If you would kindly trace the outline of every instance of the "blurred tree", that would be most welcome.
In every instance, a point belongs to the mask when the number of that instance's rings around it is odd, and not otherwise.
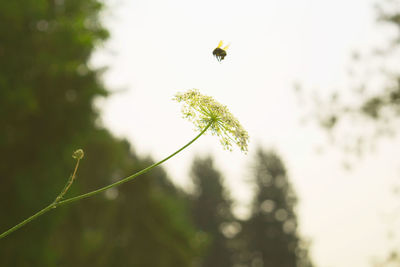
[[[64,230],[57,239],[51,237],[51,244],[63,255],[76,255],[62,259],[65,266],[86,266],[90,265],[101,266],[190,266],[198,256],[198,243],[195,238],[196,230],[190,225],[188,209],[185,204],[185,195],[171,184],[162,169],[156,169],[132,182],[115,189],[108,190],[102,198],[93,198],[74,205],[78,206],[63,220],[60,226]],[[87,187],[92,187],[85,178],[93,175],[93,170],[98,170],[97,178],[108,179],[108,183],[149,166],[154,162],[148,159],[139,159],[133,154],[127,142],[116,142],[105,130],[103,136],[99,136],[99,140],[93,139],[87,144],[86,149],[93,157],[87,157],[85,163],[81,169],[81,174]],[[109,167],[107,174],[100,171],[99,164]],[[71,236],[70,232],[75,232],[77,236]]]
[[[312,118],[317,120],[322,128],[327,130],[334,144],[344,150],[345,158],[354,155],[358,157],[368,152],[373,152],[376,142],[382,137],[392,137],[399,131],[400,113],[400,66],[399,62],[400,52],[400,0],[385,0],[377,2],[376,10],[380,29],[389,39],[372,48],[367,52],[355,52],[352,57],[353,61],[350,70],[350,81],[351,87],[339,91],[335,91],[327,98],[315,97],[314,102],[308,105],[311,109]],[[388,255],[373,265],[375,266],[400,266],[399,249],[389,249]],[[398,230],[388,239],[392,242],[400,240]],[[399,194],[398,185],[394,189],[395,194]],[[304,92],[300,91],[300,96],[304,97]],[[351,167],[347,162],[344,167]],[[399,214],[396,209],[392,214]],[[400,220],[396,219],[398,224]]]
[[[255,160],[254,173],[254,180],[256,187],[256,193],[253,200],[251,208],[251,215],[249,219],[243,222],[243,229],[237,238],[241,241],[242,250],[238,254],[239,262],[243,262],[244,266],[260,267],[264,266],[285,267],[309,267],[313,266],[308,256],[307,244],[299,238],[297,231],[297,220],[295,212],[296,197],[287,177],[285,168],[280,158],[273,152],[266,152],[259,149]]]
[[[233,266],[232,259],[232,250],[229,246],[229,228],[234,222],[234,218],[231,212],[231,202],[222,184],[222,178],[220,173],[213,167],[213,161],[210,156],[205,158],[195,158],[191,170],[192,178],[195,185],[195,192],[192,198],[192,214],[194,222],[198,229],[203,232],[203,237],[208,239],[208,248],[203,259],[202,259],[199,266],[214,267],[227,267]]]
[[[392,34],[389,41],[385,44],[381,44],[368,53],[354,53],[350,73],[352,87],[332,92],[330,96],[324,98],[313,92],[312,102],[307,106],[311,108],[312,118],[317,120],[320,126],[328,131],[333,142],[347,153],[352,153],[360,157],[366,149],[374,148],[376,139],[383,136],[393,136],[398,129],[400,110],[400,65],[398,61],[400,54],[400,0],[384,0],[377,5],[378,19],[383,30]],[[306,93],[299,85],[296,89],[301,97]],[[306,102],[312,97],[305,97]]]
[[[2,124],[0,134],[0,171],[1,175],[0,198],[0,231],[4,231],[53,201],[64,185],[75,164],[70,154],[77,148],[84,148],[85,156],[78,172],[78,177],[67,196],[83,193],[109,183],[147,166],[152,161],[138,158],[126,141],[116,139],[106,130],[98,126],[98,114],[93,105],[95,98],[108,96],[100,80],[101,70],[89,68],[88,61],[95,47],[108,37],[108,33],[100,24],[99,15],[103,7],[102,2],[97,0],[14,0],[16,1],[0,1],[0,120]],[[123,187],[109,191],[105,194],[57,209],[41,217],[0,241],[0,266],[190,266],[197,255],[198,248],[193,228],[190,224],[183,197],[168,181],[162,170],[158,169]]]

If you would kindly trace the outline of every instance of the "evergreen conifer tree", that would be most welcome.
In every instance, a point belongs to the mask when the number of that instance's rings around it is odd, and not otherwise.
[[[233,265],[232,260],[232,250],[229,246],[229,239],[224,233],[225,228],[235,220],[231,212],[231,202],[228,195],[222,184],[222,175],[218,172],[213,165],[213,161],[211,157],[197,158],[193,161],[191,172],[195,188],[195,193],[192,199],[192,208],[193,220],[198,229],[208,238],[207,249],[203,258],[199,266],[210,267],[230,267]]]
[[[254,182],[256,186],[256,193],[252,202],[250,218],[243,223],[243,230],[238,236],[242,246],[239,255],[240,261],[247,266],[255,266],[294,267],[308,267],[312,266],[308,256],[307,250],[300,238],[297,231],[297,218],[295,212],[296,197],[287,176],[286,170],[279,156],[273,152],[266,152],[259,149],[255,160],[254,173]]]

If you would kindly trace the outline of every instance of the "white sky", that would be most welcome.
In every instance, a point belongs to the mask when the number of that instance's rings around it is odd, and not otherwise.
[[[224,151],[215,137],[204,136],[185,151],[164,165],[175,181],[182,186],[188,186],[187,172],[194,155],[210,153],[216,158],[216,165],[222,172],[239,203],[246,203],[250,196],[249,188],[245,181],[249,176],[249,168],[257,145],[276,149],[283,159],[300,200],[298,211],[301,233],[312,241],[311,256],[318,267],[357,267],[369,266],[372,258],[381,256],[389,249],[386,234],[388,227],[382,215],[392,209],[398,200],[392,197],[389,190],[400,174],[399,161],[392,157],[400,142],[393,140],[381,143],[377,154],[358,161],[353,172],[346,172],[341,167],[342,153],[331,147],[322,154],[315,153],[316,147],[327,143],[326,135],[313,125],[301,126],[300,120],[304,111],[299,105],[293,92],[293,84],[298,81],[323,93],[346,85],[348,78],[346,73],[352,50],[369,48],[380,36],[376,26],[372,0],[280,0],[224,0],[214,1],[172,0],[168,1],[154,0],[109,0],[105,19],[106,25],[111,31],[111,38],[92,60],[95,65],[108,65],[109,69],[104,76],[106,85],[117,93],[98,104],[101,108],[103,123],[117,135],[129,139],[138,153],[151,156],[156,160],[164,158],[196,135],[191,124],[181,118],[180,106],[170,100],[176,92],[196,88],[227,106],[249,132],[251,138],[250,153],[246,156],[238,150],[231,152]],[[210,54],[221,39],[231,44],[226,59],[220,63]]]

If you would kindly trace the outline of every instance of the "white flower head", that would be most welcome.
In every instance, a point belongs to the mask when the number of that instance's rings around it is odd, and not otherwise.
[[[235,144],[244,152],[248,152],[248,141],[249,137],[247,131],[243,128],[239,122],[230,112],[226,106],[219,103],[209,96],[202,95],[196,88],[182,93],[177,93],[173,99],[178,102],[183,102],[182,111],[183,117],[189,119],[201,131],[211,123],[209,129],[212,135],[218,136],[223,147],[228,150],[232,150],[232,145]]]

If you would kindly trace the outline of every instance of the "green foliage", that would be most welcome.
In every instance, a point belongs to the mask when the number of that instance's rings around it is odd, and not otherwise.
[[[224,267],[233,266],[232,258],[233,256],[233,251],[229,246],[229,239],[223,233],[222,229],[223,225],[235,221],[231,211],[231,202],[222,184],[222,175],[214,168],[212,158],[208,157],[203,159],[197,157],[193,162],[191,170],[191,175],[196,188],[191,200],[192,206],[192,217],[195,224],[203,235],[204,241],[208,243],[208,248],[205,253],[204,257],[200,262],[200,266],[211,267]]]
[[[280,158],[273,152],[267,152],[259,150],[255,159],[254,172],[254,182],[257,188],[257,192],[252,203],[252,210],[250,218],[242,223],[243,229],[238,238],[241,242],[241,251],[239,254],[239,260],[247,266],[263,266],[286,267],[296,266],[299,267],[308,267],[312,266],[304,243],[299,237],[297,231],[297,220],[295,212],[296,197],[287,177],[285,168]]]
[[[313,266],[309,257],[307,244],[299,235],[297,229],[297,218],[295,213],[296,197],[287,177],[285,168],[281,160],[275,153],[259,150],[255,159],[254,166],[253,181],[256,191],[251,207],[251,214],[248,220],[240,220],[232,214],[232,201],[223,186],[221,174],[214,168],[212,158],[196,158],[192,165],[191,173],[195,187],[195,191],[191,198],[193,219],[196,225],[203,234],[204,241],[209,246],[199,264],[201,266],[240,266],[309,267]]]
[[[343,148],[345,152],[360,155],[367,149],[374,146],[377,139],[386,136],[393,136],[394,132],[398,131],[397,127],[400,113],[400,67],[397,60],[400,54],[400,15],[399,0],[388,0],[380,2],[377,6],[377,10],[380,26],[395,29],[395,35],[390,37],[384,46],[373,47],[369,53],[354,53],[349,80],[355,85],[332,93],[332,97],[321,98],[317,97],[309,105],[312,110],[313,117],[323,129],[328,130],[331,138],[337,146]]]
[[[343,148],[347,157],[353,154],[357,156],[363,155],[366,150],[368,155],[372,152],[377,140],[382,137],[391,137],[399,130],[400,106],[400,66],[398,62],[400,54],[400,0],[386,0],[377,2],[377,10],[379,26],[392,30],[393,35],[385,42],[384,46],[372,47],[368,53],[354,53],[350,73],[354,86],[332,94],[333,97],[323,100],[317,99],[316,104],[310,104],[314,110],[312,113],[322,128],[328,130],[331,138],[336,146]],[[400,260],[398,248],[390,250],[386,257],[377,261],[373,266],[399,266]],[[345,163],[346,169],[351,165]]]
[[[64,235],[58,240],[53,240],[55,246],[66,255],[79,255],[66,260],[66,266],[86,265],[106,266],[189,266],[197,252],[197,244],[193,238],[194,232],[186,218],[187,210],[182,202],[183,198],[178,198],[164,185],[168,183],[163,171],[158,169],[142,176],[136,181],[108,191],[104,196],[91,198],[71,206],[72,214],[65,218],[61,227],[70,230],[63,231]],[[100,173],[109,183],[116,178],[122,177],[142,169],[153,162],[146,160],[139,160],[129,156],[129,146],[125,145],[126,153],[124,157],[115,160],[115,165],[111,167],[112,171],[107,177]],[[70,231],[77,231],[78,242],[64,242],[70,239]],[[98,164],[103,159],[93,159],[90,164]],[[104,159],[105,164],[110,164],[112,157]],[[102,156],[108,149],[97,151]],[[86,183],[85,187],[97,187]],[[82,172],[90,171],[90,165],[86,171],[83,167]],[[100,146],[93,144],[95,148]]]
[[[99,79],[102,71],[89,68],[88,61],[94,48],[109,36],[99,21],[99,15],[104,5],[96,0],[52,0],[48,1],[28,0],[0,1],[0,115],[3,128],[0,132],[0,171],[2,175],[0,190],[1,231],[5,230],[52,202],[62,188],[73,170],[74,162],[70,154],[78,148],[83,148],[85,155],[81,162],[76,180],[65,198],[98,188],[148,166],[152,161],[138,158],[126,141],[115,139],[107,130],[96,127],[97,112],[93,107],[94,98],[107,96],[107,92]],[[198,243],[195,238],[195,231],[190,224],[183,198],[168,181],[163,171],[158,169],[134,182],[102,195],[67,206],[57,208],[4,239],[0,243],[0,266],[190,266],[198,253]]]

